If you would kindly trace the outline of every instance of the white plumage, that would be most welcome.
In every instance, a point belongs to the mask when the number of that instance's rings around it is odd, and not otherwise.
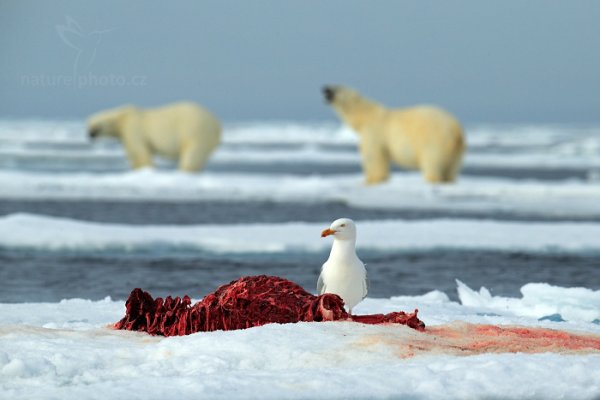
[[[318,294],[331,293],[339,295],[344,301],[346,308],[350,314],[355,306],[366,297],[368,289],[368,284],[365,266],[356,254],[355,246],[356,244],[356,228],[355,223],[350,219],[344,217],[333,222],[329,228],[324,230],[321,235],[323,237],[333,235],[334,239],[330,255],[327,261],[323,264],[317,285]]]

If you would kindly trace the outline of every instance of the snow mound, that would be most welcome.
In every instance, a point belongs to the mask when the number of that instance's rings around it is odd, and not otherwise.
[[[127,225],[78,221],[74,220],[21,213],[0,217],[0,248],[15,248],[57,251],[123,251],[128,252],[145,251],[176,251],[184,249],[199,250],[212,253],[276,253],[300,251],[311,252],[326,251],[330,244],[320,238],[320,232],[330,222],[314,223],[291,222],[287,223],[231,225],[191,225],[181,226],[159,225],[131,226]],[[414,221],[397,220],[357,221],[360,226],[360,235],[357,242],[359,250],[389,251],[410,249],[417,250],[438,249],[464,249],[549,252],[600,252],[600,224],[579,222],[531,222],[487,221],[464,219],[435,219]]]
[[[342,202],[354,207],[378,209],[407,209],[459,211],[472,213],[499,212],[560,216],[600,216],[600,183],[593,181],[543,181],[463,176],[456,184],[433,186],[425,183],[417,172],[397,173],[387,182],[374,186],[364,186],[362,174],[314,175],[299,175],[275,173],[228,173],[206,172],[199,174],[146,169],[117,173],[67,173],[29,172],[0,170],[0,198],[71,199],[89,200],[114,199],[133,201],[200,201],[217,200],[295,202],[315,203],[322,202]]]
[[[481,316],[472,308],[448,301],[438,291],[422,296],[405,296],[388,299],[367,299],[356,307],[360,312],[379,313],[400,307],[418,306],[434,334],[424,334],[400,325],[367,325],[341,321],[320,323],[272,324],[245,330],[205,332],[188,336],[164,337],[110,329],[106,327],[122,316],[125,308],[123,301],[68,300],[58,303],[16,304],[0,304],[0,397],[13,399],[58,398],[63,400],[121,398],[171,398],[175,387],[179,398],[229,399],[241,397],[253,399],[358,398],[462,399],[475,398],[532,399],[596,399],[600,394],[596,372],[600,369],[600,354],[592,348],[566,350],[548,348],[551,352],[527,353],[518,337],[528,335],[527,343],[542,351],[548,335],[555,334],[574,345],[593,345],[600,337],[600,326],[582,322],[574,324],[509,316]],[[434,320],[467,321],[471,323],[429,324]],[[478,335],[468,344],[462,340],[471,333]],[[578,331],[577,335],[558,331],[567,327]],[[510,347],[511,353],[500,352],[507,342]],[[490,323],[502,325],[489,328]]]
[[[483,286],[478,292],[473,290],[457,279],[457,289],[460,301],[464,306],[484,308],[500,312],[540,319],[548,319],[555,320],[596,322],[600,321],[600,290],[596,291],[585,288],[566,288],[554,286],[544,283],[528,283],[521,288],[522,299],[497,296],[492,296],[489,290]]]

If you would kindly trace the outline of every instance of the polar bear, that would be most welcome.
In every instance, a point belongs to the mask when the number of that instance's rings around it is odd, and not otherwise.
[[[425,105],[401,109],[388,109],[376,102],[360,95],[356,90],[341,86],[324,86],[323,91],[326,100],[342,120],[358,133],[359,139],[359,148],[362,159],[362,165],[367,184],[374,184],[388,180],[391,161],[402,167],[413,169],[420,169],[426,181],[433,183],[453,182],[460,168],[465,146],[462,126],[457,119],[447,112],[439,108]]]
[[[221,126],[217,118],[199,105],[189,102],[179,102],[157,108],[149,109],[142,109],[131,105],[103,111],[91,116],[88,121],[88,132],[91,139],[103,136],[116,137],[122,142],[131,166],[134,169],[153,166],[153,155],[157,154],[167,158],[178,160],[178,166],[180,170],[191,172],[201,170],[207,161],[210,155],[220,142]]]

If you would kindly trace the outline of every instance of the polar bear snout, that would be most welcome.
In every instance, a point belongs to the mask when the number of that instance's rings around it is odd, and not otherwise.
[[[335,95],[335,89],[329,86],[324,86],[322,89],[324,96],[327,102],[331,103],[334,101]]]
[[[100,128],[96,127],[90,127],[88,131],[88,135],[90,139],[94,139],[100,135]]]

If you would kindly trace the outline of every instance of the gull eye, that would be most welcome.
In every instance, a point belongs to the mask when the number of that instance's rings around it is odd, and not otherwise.
[[[347,225],[345,224],[341,224],[341,227],[345,227]]]

